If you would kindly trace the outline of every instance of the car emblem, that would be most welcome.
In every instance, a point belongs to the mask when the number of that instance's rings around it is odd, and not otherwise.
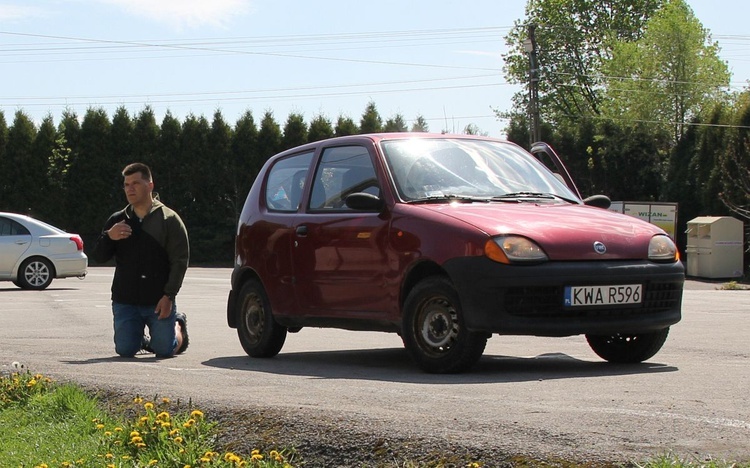
[[[606,253],[607,248],[606,247],[602,242],[596,241],[593,245],[594,249],[598,254],[602,254]]]

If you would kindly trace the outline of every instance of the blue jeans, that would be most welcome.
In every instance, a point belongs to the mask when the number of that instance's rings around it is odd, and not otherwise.
[[[122,357],[133,357],[141,348],[145,328],[148,327],[150,336],[150,347],[155,353],[157,357],[172,357],[177,344],[175,333],[175,323],[176,305],[173,301],[170,317],[160,320],[155,312],[156,305],[150,306],[141,306],[112,302],[113,314],[115,352]]]

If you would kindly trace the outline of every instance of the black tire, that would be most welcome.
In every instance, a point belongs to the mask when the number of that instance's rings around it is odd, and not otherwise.
[[[654,332],[606,335],[586,335],[586,338],[592,350],[603,359],[609,362],[616,363],[639,363],[647,360],[654,356],[661,348],[665,342],[669,332],[668,328]]]
[[[485,348],[488,336],[483,333],[470,332],[464,325],[463,313],[458,296],[453,286],[447,278],[436,276],[421,281],[409,293],[404,304],[402,338],[405,347],[414,362],[424,371],[430,373],[457,373],[469,370],[480,358]]]
[[[22,289],[33,290],[42,290],[48,287],[51,283],[55,275],[53,266],[49,260],[39,257],[34,257],[26,260],[21,264],[18,274],[17,283]]]
[[[251,357],[264,358],[272,357],[278,354],[282,348],[288,331],[274,320],[270,303],[263,287],[257,280],[250,280],[243,285],[238,296],[237,309],[237,322],[238,336],[241,344],[246,353]]]

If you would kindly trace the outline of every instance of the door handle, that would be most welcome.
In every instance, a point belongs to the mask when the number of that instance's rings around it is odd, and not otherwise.
[[[14,243],[17,245],[24,245],[28,243],[28,241],[19,240]]]
[[[308,234],[308,230],[307,226],[303,225],[296,227],[296,235],[304,237],[305,236]]]

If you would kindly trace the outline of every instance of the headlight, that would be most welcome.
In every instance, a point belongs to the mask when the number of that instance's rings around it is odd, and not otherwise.
[[[676,261],[679,259],[677,249],[673,241],[667,235],[657,235],[652,237],[649,243],[648,254],[649,260],[663,262],[672,261]]]
[[[538,263],[548,260],[547,256],[541,248],[534,242],[524,237],[518,236],[510,235],[492,238],[486,242],[484,250],[486,256],[491,259],[498,262],[507,264],[520,263]]]

